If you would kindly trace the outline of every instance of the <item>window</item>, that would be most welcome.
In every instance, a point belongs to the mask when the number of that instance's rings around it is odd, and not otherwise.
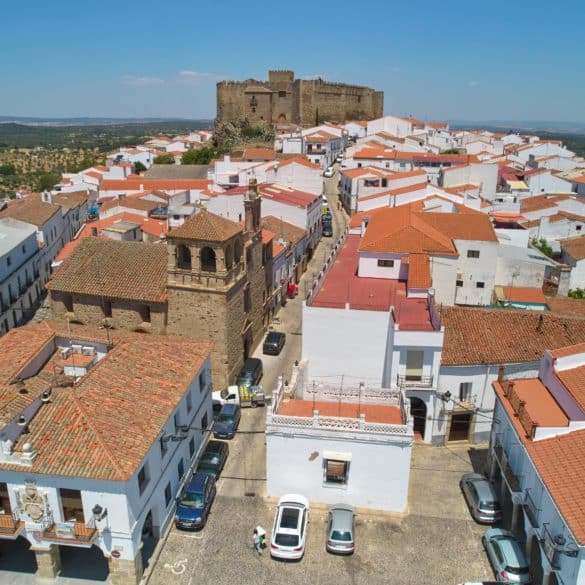
[[[148,484],[149,480],[147,468],[146,464],[144,465],[143,465],[138,474],[138,481],[139,493],[142,494]]]
[[[478,281],[476,284],[476,288],[484,289],[483,288],[485,287],[485,283],[483,282]]]
[[[192,409],[192,399],[191,392],[189,392],[186,396],[186,408],[188,413],[190,413]]]
[[[205,390],[206,382],[206,375],[205,371],[204,371],[200,373],[199,378],[199,384],[200,392],[203,392],[204,388]]]
[[[6,257],[7,263],[7,265],[10,267],[12,263],[11,257],[9,255]]]
[[[81,494],[80,490],[76,490],[60,488],[59,493],[61,501],[64,522],[85,522]]]
[[[480,251],[478,250],[468,250],[467,253],[467,257],[470,258],[479,258],[480,256]]]
[[[110,301],[103,301],[102,309],[104,317],[108,318],[113,316],[112,315],[112,305]]]
[[[470,382],[462,382],[459,386],[459,400],[465,402],[469,402],[471,395],[472,383]]]
[[[160,445],[161,457],[163,460],[168,450],[167,445],[167,443],[163,436],[161,436],[160,439]]]
[[[208,426],[208,418],[207,413],[205,413],[202,418],[201,421],[201,428],[202,430],[206,430]]]
[[[22,248],[22,253],[25,254],[26,254],[26,247],[23,243]]]
[[[377,263],[378,267],[393,267],[394,265],[394,260],[382,260],[378,259]]]
[[[581,225],[577,225],[576,227],[576,231],[581,231],[582,227]]]
[[[142,322],[146,323],[150,323],[151,321],[151,311],[149,306],[147,305],[141,305],[139,309],[139,314],[142,321]]]
[[[171,486],[170,481],[165,488],[164,494],[165,498],[165,503],[166,507],[168,507],[172,499],[172,497]]]
[[[73,300],[71,295],[64,295],[63,298],[63,303],[66,311],[73,314],[74,310]]]
[[[349,462],[330,459],[324,459],[325,473],[325,483],[329,483],[339,485],[346,485],[348,480]]]
[[[174,415],[174,424],[176,430],[180,425],[180,417],[178,412],[177,411]]]
[[[183,478],[184,474],[184,462],[183,458],[181,458],[178,463],[177,469],[179,481]]]
[[[4,514],[10,514],[12,511],[8,491],[6,482],[0,482],[0,508]]]
[[[463,280],[456,280],[456,287],[463,287]]]
[[[189,450],[190,458],[192,458],[195,452],[195,440],[192,436],[189,442]]]
[[[278,94],[279,97],[282,98],[286,97],[287,93],[286,91],[279,91]]]

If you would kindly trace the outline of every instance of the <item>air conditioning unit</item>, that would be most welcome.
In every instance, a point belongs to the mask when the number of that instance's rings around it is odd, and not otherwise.
[[[72,343],[71,348],[74,354],[81,354],[82,352],[82,347],[81,345],[73,344]]]
[[[61,358],[65,360],[68,358],[71,353],[71,348],[67,347],[61,349]]]
[[[82,354],[86,356],[90,356],[95,355],[95,348],[91,346],[86,346],[82,347]]]

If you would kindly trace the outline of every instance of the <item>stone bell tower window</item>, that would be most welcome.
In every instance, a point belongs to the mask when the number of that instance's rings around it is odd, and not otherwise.
[[[177,267],[181,269],[185,269],[189,270],[192,268],[191,257],[191,253],[188,247],[184,245],[179,245],[177,248]]]
[[[214,272],[216,271],[216,255],[213,249],[208,247],[206,247],[201,250],[201,268],[203,271]]]

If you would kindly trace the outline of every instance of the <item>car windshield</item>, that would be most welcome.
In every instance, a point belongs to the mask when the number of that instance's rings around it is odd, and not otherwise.
[[[206,464],[208,465],[217,463],[219,459],[218,455],[213,453],[204,453],[202,456],[201,460],[201,464]]]
[[[179,505],[184,507],[191,508],[203,508],[203,498],[201,494],[191,493],[187,492],[180,498]]]
[[[207,472],[211,472],[215,473],[217,470],[219,466],[218,462],[201,462],[198,467],[197,470],[204,473]]]
[[[334,530],[331,534],[331,540],[346,542],[350,542],[352,540],[350,531],[340,531]]]
[[[280,546],[293,547],[298,546],[299,542],[299,537],[296,535],[277,533],[275,539],[275,543]]]
[[[488,501],[484,501],[480,503],[480,508],[485,510],[494,511],[499,510],[499,504],[496,502]]]
[[[218,418],[218,421],[222,423],[229,424],[233,423],[234,419],[233,420],[233,415],[223,413],[225,414],[220,414]]]

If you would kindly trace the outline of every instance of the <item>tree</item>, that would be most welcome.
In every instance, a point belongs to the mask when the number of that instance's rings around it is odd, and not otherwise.
[[[37,187],[36,187],[38,191],[43,191],[52,189],[60,181],[60,177],[58,174],[51,172],[45,172],[40,175],[37,181]]]
[[[4,176],[15,175],[17,171],[16,172],[16,168],[13,164],[9,163],[5,163],[7,164],[0,165],[0,175]]]
[[[136,171],[134,172],[138,174],[147,170],[147,168],[142,162],[138,161],[137,160],[134,164],[134,170]]]
[[[175,164],[175,160],[173,156],[169,155],[162,155],[157,157],[153,160],[153,164]]]
[[[445,155],[454,154],[459,154],[459,150],[456,148],[452,148],[448,149],[441,151],[441,154],[447,154]]]
[[[532,246],[540,251],[548,257],[552,257],[553,253],[552,247],[548,243],[546,239],[542,238],[541,239],[533,238],[531,241]]]
[[[220,150],[210,147],[202,147],[202,148],[185,152],[182,156],[182,164],[201,164],[206,165],[210,163],[213,159],[221,154]]]

